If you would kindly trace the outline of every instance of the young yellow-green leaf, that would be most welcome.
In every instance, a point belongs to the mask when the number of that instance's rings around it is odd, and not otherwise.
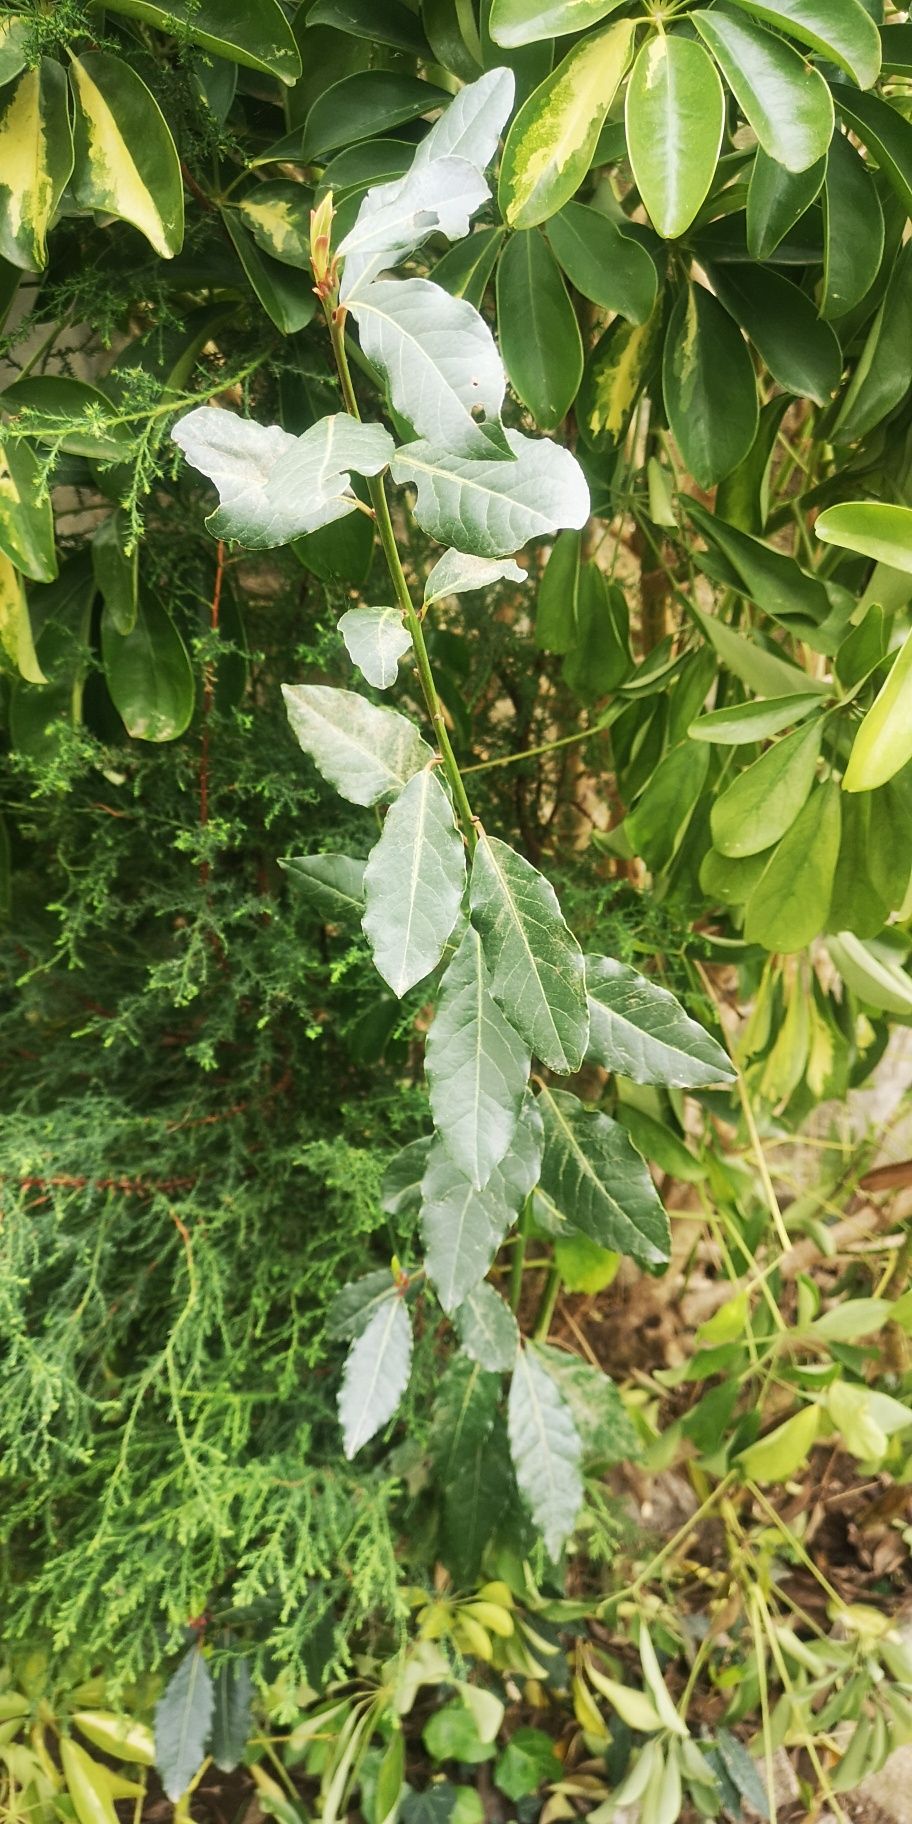
[[[466,880],[464,847],[455,827],[451,802],[434,769],[424,768],[408,781],[386,815],[381,835],[370,855],[364,873],[365,910],[361,923],[371,945],[375,966],[399,998],[436,968],[458,915]]]
[[[826,175],[828,154],[801,172],[793,173],[758,146],[749,181],[746,214],[746,227],[748,250],[754,260],[766,261],[809,209],[820,193]]]
[[[711,59],[699,43],[676,34],[663,32],[646,39],[636,60],[626,96],[626,129],[628,149],[636,184],[654,227],[665,238],[677,238],[690,226],[706,198],[715,173],[724,127],[725,108],[722,86]]]
[[[692,1089],[728,1081],[735,1076],[734,1067],[720,1044],[685,1012],[673,994],[617,960],[606,957],[586,957],[586,980],[590,1011],[590,1037],[588,1059],[641,1084],[660,1084]]]
[[[421,436],[461,456],[484,459],[510,455],[500,417],[506,386],[504,368],[490,329],[477,311],[463,299],[455,298],[427,279],[377,280],[347,299],[347,307],[357,322],[363,351],[385,377],[393,406]],[[566,300],[578,342],[576,319]]]
[[[715,10],[695,12],[689,16],[713,54],[742,111],[766,153],[791,172],[802,172],[815,164],[826,152],[834,131],[835,117],[832,96],[821,74],[780,38],[742,17]]]
[[[71,1718],[86,1739],[114,1759],[146,1766],[154,1766],[154,1738],[151,1730],[144,1724],[131,1717],[101,1710],[89,1711],[76,1711]]]
[[[582,295],[606,310],[619,313],[635,324],[645,323],[654,308],[657,290],[656,266],[646,249],[613,220],[586,204],[570,202],[547,222],[547,235],[553,251],[569,281]]]
[[[184,227],[183,183],[177,151],[165,118],[150,91],[130,65],[107,52],[87,51],[81,57],[71,56],[70,76],[75,102],[73,195],[79,207],[124,219],[137,228],[162,258],[171,258],[182,246]]]
[[[790,827],[805,803],[815,778],[823,730],[822,717],[806,728],[799,728],[770,747],[761,757],[737,776],[715,801],[710,815],[714,846],[724,855],[736,859],[764,851],[778,841]]]
[[[563,919],[553,886],[527,860],[501,841],[482,832],[473,860],[470,885],[470,909],[491,975],[491,993],[532,1052],[549,1068],[565,1074],[578,1070],[585,1054],[589,1028],[582,952]]]
[[[490,1372],[507,1372],[513,1367],[519,1343],[519,1333],[516,1321],[508,1305],[489,1282],[481,1281],[467,1296],[454,1315],[462,1351],[472,1360]]]
[[[49,492],[42,493],[41,465],[25,440],[9,443],[0,453],[0,548],[21,572],[36,581],[50,582],[57,574],[53,516]]]
[[[186,1791],[204,1759],[213,1715],[214,1697],[211,1675],[200,1645],[194,1644],[181,1661],[158,1702],[155,1713],[155,1742],[156,1766],[167,1796],[176,1802]]]
[[[691,724],[688,731],[691,738],[727,746],[744,745],[767,739],[807,717],[815,707],[813,697],[793,694],[774,698],[761,698],[704,714]]]
[[[566,1401],[538,1356],[529,1349],[519,1350],[508,1399],[508,1426],[511,1456],[519,1488],[552,1558],[556,1558],[574,1527],[582,1500],[583,1488],[580,1470],[581,1442]]]
[[[18,269],[41,271],[47,262],[46,233],[73,169],[73,144],[69,120],[66,77],[61,64],[43,57],[39,65],[23,72],[12,89],[5,91],[0,127],[0,255]]]
[[[559,268],[547,241],[538,230],[519,230],[506,242],[497,269],[497,318],[501,349],[511,386],[541,430],[553,431],[561,424],[576,395],[583,372],[583,348],[578,322]]]
[[[838,1380],[830,1383],[825,1397],[828,1416],[841,1433],[847,1449],[860,1460],[877,1459],[885,1454],[890,1436],[912,1425],[912,1412],[907,1404],[868,1386]]]
[[[60,1748],[67,1793],[79,1824],[115,1824],[117,1816],[110,1791],[105,1780],[106,1769],[97,1762],[73,1738],[61,1737]]]
[[[453,1313],[485,1276],[511,1222],[514,1213],[504,1194],[504,1183],[496,1170],[483,1190],[478,1190],[453,1159],[438,1138],[431,1146],[422,1183],[421,1228],[425,1248],[427,1270],[445,1312]]]
[[[874,21],[862,0],[733,0],[742,10],[807,45],[822,56],[836,63],[863,88],[870,87],[879,73],[881,58],[880,38]]]
[[[310,213],[313,203],[313,192],[303,185],[286,179],[259,183],[240,199],[238,209],[241,219],[263,251],[280,262],[310,272]]]
[[[419,524],[432,538],[480,557],[502,557],[513,554],[532,538],[552,533],[561,527],[580,528],[589,516],[589,490],[582,470],[570,450],[544,439],[536,440],[511,430],[505,434],[515,461],[479,460],[458,456],[445,448],[423,441],[406,444],[393,453],[390,466],[395,481],[414,484],[418,494],[414,513]]]
[[[321,920],[330,923],[343,923],[355,917],[360,921],[364,903],[363,877],[365,864],[362,860],[339,854],[318,854],[314,855],[280,858],[279,864],[289,875],[305,898],[311,903]]]
[[[48,681],[39,663],[35,649],[27,600],[21,576],[7,556],[0,549],[0,653],[20,676],[31,684],[46,685]]]
[[[585,1106],[568,1092],[544,1088],[536,1101],[544,1120],[545,1142],[541,1178],[542,1189],[572,1225],[603,1247],[625,1254],[647,1267],[661,1266],[669,1259],[670,1237],[668,1219],[643,1159],[620,1124],[601,1113]]]
[[[845,134],[835,132],[829,150],[823,194],[824,220],[824,266],[820,313],[826,319],[837,319],[853,309],[867,293],[877,276],[884,250],[885,230],[882,202],[868,166]]]
[[[666,332],[663,361],[663,394],[669,422],[686,464],[700,487],[709,489],[737,466],[751,447],[758,425],[758,407],[755,375],[748,348],[730,316],[704,286],[690,281],[682,290],[673,309]]]
[[[521,108],[509,129],[502,159],[499,186],[499,204],[507,222],[514,228],[533,228],[563,207],[572,198],[590,166],[601,128],[628,65],[634,43],[634,25],[624,21],[578,43]]]
[[[511,1145],[523,1104],[531,1060],[529,1051],[500,1010],[490,991],[490,979],[477,932],[470,925],[442,980],[436,1015],[427,1037],[425,1055],[431,1109],[436,1127],[453,1159],[477,1189],[483,1188]]]
[[[135,622],[127,634],[120,633],[108,608],[104,610],[101,623],[101,645],[105,678],[110,696],[131,737],[157,743],[175,739],[185,732],[193,713],[195,689],[192,667],[183,639],[166,609],[151,596],[139,600]]]
[[[506,48],[513,48],[567,34],[583,31],[620,7],[624,0],[492,0],[489,24],[490,35],[495,43]]]
[[[351,609],[341,616],[338,625],[350,657],[367,681],[379,689],[387,689],[397,678],[399,661],[411,645],[411,637],[404,625],[400,608],[368,607]]]
[[[839,787],[831,780],[814,788],[803,807],[775,851],[747,903],[744,931],[748,943],[759,943],[770,950],[788,952],[802,949],[826,926],[840,844],[841,814]]]
[[[139,596],[138,541],[134,541],[133,551],[128,554],[126,547],[129,534],[129,521],[122,509],[116,509],[100,523],[93,537],[91,550],[94,580],[117,633],[128,634],[135,623]]]
[[[807,1405],[770,1433],[741,1452],[736,1460],[737,1467],[745,1479],[761,1482],[782,1482],[791,1477],[804,1463],[819,1433],[822,1415],[818,1405]]]
[[[432,753],[413,724],[396,711],[369,703],[360,694],[318,685],[282,686],[290,725],[303,750],[308,753],[324,777],[350,802],[367,806],[396,793],[429,762]]]
[[[825,510],[817,519],[814,530],[819,538],[907,573],[912,573],[912,508],[875,501],[845,502]]]
[[[912,980],[897,963],[885,960],[884,956],[850,932],[841,932],[838,937],[827,937],[827,946],[834,964],[847,987],[857,996],[864,1006],[878,1013],[894,1013],[908,1017],[912,1012]]]
[[[412,1333],[405,1301],[398,1297],[377,1309],[364,1329],[354,1342],[346,1359],[338,1402],[339,1415],[343,1430],[345,1456],[350,1459],[383,1427],[396,1411],[408,1382],[411,1365]]]
[[[815,679],[780,655],[741,635],[713,615],[706,615],[694,605],[694,615],[707,640],[715,649],[723,665],[757,694],[772,697],[798,693],[821,697],[830,694],[828,685]]]
[[[294,36],[278,0],[106,0],[110,11],[136,18],[161,30],[172,31],[175,24],[194,41],[217,56],[278,77],[286,84],[293,85],[301,73],[301,60]]]
[[[856,734],[843,781],[845,792],[868,792],[884,784],[912,759],[912,634],[909,634],[895,658],[889,674],[872,706],[865,716]]]
[[[905,397],[909,389],[909,379],[903,351],[908,349],[912,332],[912,247],[907,243],[901,247],[882,303],[872,323],[832,428],[833,441],[841,445],[855,442],[882,422]]]

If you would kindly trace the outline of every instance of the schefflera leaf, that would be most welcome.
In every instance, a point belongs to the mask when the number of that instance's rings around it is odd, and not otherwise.
[[[533,228],[563,207],[572,198],[590,167],[601,127],[627,68],[633,48],[635,27],[623,20],[577,43],[556,69],[527,100],[512,123],[505,144],[499,183],[499,203],[506,221],[514,228]]]
[[[46,234],[73,168],[73,147],[68,115],[66,74],[60,64],[45,57],[37,67],[23,71],[13,87],[4,89],[4,103],[0,117],[0,165],[4,174],[0,196],[0,256],[19,268],[40,272],[47,260]]]
[[[80,58],[71,54],[70,77],[76,106],[74,135],[75,161],[72,189],[79,207],[122,218],[137,228],[162,258],[172,258],[182,247],[184,228],[183,181],[175,143],[159,105],[137,73],[125,61],[104,51],[86,51]]]
[[[465,886],[466,870],[463,845],[455,827],[451,802],[435,771],[428,766],[408,781],[387,814],[381,837],[370,854],[364,873],[365,909],[362,921],[378,972],[400,998],[429,974],[439,961],[457,918]]]
[[[215,538],[235,539],[249,549],[269,549],[324,526],[357,509],[358,504],[350,489],[350,469],[364,475],[375,475],[388,465],[395,446],[388,432],[380,425],[362,423],[345,413],[329,415],[296,438],[277,426],[262,426],[216,406],[197,407],[178,421],[171,434],[191,464],[214,483],[219,493],[220,506],[205,522]]]
[[[549,1068],[566,1075],[578,1069],[584,1057],[590,1031],[582,952],[564,920],[553,887],[527,860],[503,842],[482,832],[473,859],[470,887],[470,912],[490,970],[492,994],[532,1052]]]
[[[542,1089],[537,1100],[544,1122],[545,1142],[541,1179],[542,1190],[572,1225],[600,1246],[627,1255],[653,1270],[664,1265],[670,1257],[670,1233],[667,1215],[644,1162],[621,1125],[600,1112],[584,1106],[576,1097],[560,1090]]]
[[[367,702],[360,694],[318,685],[282,685],[290,725],[302,749],[309,754],[326,780],[349,802],[367,806],[398,792],[433,756],[414,725],[396,711]]]
[[[586,957],[586,979],[590,1012],[589,1060],[641,1084],[663,1085],[691,1089],[705,1087],[733,1079],[736,1073],[730,1060],[720,1044],[686,1013],[673,994],[619,961],[606,957]]]
[[[568,1405],[537,1354],[523,1347],[518,1356],[511,1383],[508,1404],[508,1429],[511,1455],[519,1488],[552,1558],[557,1557],[577,1522],[583,1491],[580,1463],[583,1448]]]
[[[349,1460],[384,1426],[397,1410],[408,1383],[411,1365],[412,1335],[408,1313],[403,1298],[382,1303],[353,1344],[346,1359],[338,1404],[343,1433],[345,1455]]]
[[[531,1061],[529,1050],[504,1016],[490,992],[490,978],[477,931],[469,925],[442,981],[436,1014],[426,1042],[425,1060],[433,1119],[449,1153],[477,1189],[482,1189],[510,1147],[522,1108]]]
[[[657,232],[665,238],[676,238],[689,227],[705,200],[715,173],[724,130],[725,108],[721,83],[709,56],[697,41],[674,34],[662,33],[644,41],[634,67],[626,96],[626,135],[631,162],[638,189]]]

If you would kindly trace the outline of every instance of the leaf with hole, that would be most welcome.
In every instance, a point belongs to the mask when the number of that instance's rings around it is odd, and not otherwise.
[[[491,332],[481,315],[464,299],[454,298],[429,280],[413,278],[395,281],[376,281],[363,290],[358,287],[348,306],[358,325],[362,349],[386,380],[392,404],[420,436],[461,456],[480,459],[510,458],[509,446],[500,419],[506,385],[503,365]]]
[[[433,756],[413,724],[394,710],[369,703],[357,693],[316,685],[282,686],[291,728],[305,753],[309,754],[322,774],[344,798],[355,804],[370,805],[397,793]]]
[[[436,968],[458,915],[465,886],[466,872],[463,844],[455,828],[451,802],[435,771],[427,767],[410,778],[386,815],[381,836],[367,860],[364,877],[365,908],[362,920],[377,970],[399,998]]]

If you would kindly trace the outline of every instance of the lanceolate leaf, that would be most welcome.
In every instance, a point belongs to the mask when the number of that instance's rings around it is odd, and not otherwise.
[[[92,540],[92,566],[94,579],[117,632],[125,634],[130,632],[135,622],[139,593],[138,540],[134,545],[132,552],[127,553],[128,523],[126,514],[118,508],[101,522]]]
[[[839,110],[850,128],[854,131],[889,181],[908,214],[912,214],[912,123],[887,102],[873,95],[861,94],[846,84],[839,84],[834,91]]]
[[[636,1458],[641,1454],[638,1437],[613,1381],[597,1367],[551,1345],[532,1344],[532,1350],[555,1382],[567,1404],[580,1438],[584,1460],[594,1460],[605,1466]]]
[[[294,37],[278,0],[164,0],[164,5],[152,0],[107,0],[109,11],[136,18],[168,32],[177,23],[195,42],[216,55],[278,77],[287,84],[293,84],[301,73],[301,61]]]
[[[806,395],[818,403],[827,404],[839,384],[842,367],[842,352],[834,331],[819,316],[810,298],[795,283],[759,264],[712,269],[713,282],[718,296],[737,322],[744,329],[776,381],[787,390],[799,396]]]
[[[345,1455],[349,1460],[383,1427],[396,1411],[408,1383],[411,1364],[412,1340],[411,1327],[404,1300],[399,1297],[379,1308],[353,1344],[346,1359],[339,1396],[339,1415],[343,1430]]]
[[[624,0],[493,0],[489,24],[490,34],[495,43],[510,48],[584,30],[620,7]]]
[[[212,1678],[200,1647],[195,1644],[184,1657],[166,1687],[155,1711],[155,1744],[156,1766],[168,1797],[175,1802],[182,1796],[202,1763],[207,1747],[214,1706]]]
[[[505,144],[499,183],[499,204],[510,227],[531,228],[547,219],[571,199],[590,166],[601,127],[629,63],[635,30],[626,20],[580,42],[521,108],[512,124]]]
[[[563,1091],[543,1089],[538,1098],[545,1125],[545,1148],[542,1166],[542,1189],[571,1224],[602,1246],[630,1256],[646,1267],[662,1266],[669,1258],[670,1242],[668,1219],[643,1160],[620,1125],[603,1114],[588,1109],[575,1097]]]
[[[483,1280],[512,1220],[513,1212],[502,1194],[503,1186],[499,1177],[479,1192],[438,1141],[432,1145],[422,1185],[421,1227],[425,1246],[427,1270],[445,1312],[454,1312],[473,1288]]]
[[[462,1351],[487,1371],[504,1372],[513,1368],[519,1342],[519,1333],[515,1318],[506,1302],[489,1282],[483,1280],[468,1295],[454,1315]]]
[[[581,1442],[566,1402],[538,1356],[530,1350],[522,1348],[517,1359],[509,1393],[508,1418],[510,1449],[518,1484],[551,1557],[556,1558],[576,1524],[583,1493],[580,1469]]]
[[[410,779],[387,814],[381,835],[368,860],[364,875],[365,907],[362,925],[370,941],[376,968],[400,998],[437,965],[457,917],[465,885],[466,870],[463,844],[455,829],[451,803],[435,772],[427,767]]]
[[[580,1067],[588,1040],[588,1021],[582,953],[564,921],[552,886],[532,865],[503,842],[482,833],[473,860],[470,887],[470,910],[491,975],[491,991],[534,1055],[552,1070],[568,1074]]]
[[[162,258],[171,258],[181,248],[184,228],[183,184],[177,152],[168,125],[155,99],[135,71],[121,59],[102,51],[87,51],[80,57],[71,56],[70,74],[76,105],[73,192],[79,206],[119,217],[135,225]]]
[[[214,1683],[214,1710],[212,1728],[212,1755],[216,1766],[226,1772],[233,1771],[241,1761],[253,1727],[252,1710],[253,1687],[246,1659],[234,1658],[224,1662],[219,1668]]]
[[[834,135],[829,151],[823,196],[824,202],[825,249],[821,316],[836,319],[852,309],[866,294],[876,278],[884,250],[885,232],[883,210],[879,194],[868,167],[847,136],[839,132]]]
[[[791,827],[778,846],[749,899],[745,916],[746,941],[760,943],[770,950],[790,952],[802,949],[826,924],[840,844],[840,789],[833,780],[816,786]]]
[[[723,1048],[698,1023],[689,1017],[673,995],[625,964],[606,957],[586,957],[586,979],[590,1011],[589,1059],[636,1082],[693,1089],[733,1079],[736,1071]]]
[[[825,154],[833,132],[835,118],[831,94],[821,74],[779,38],[745,17],[714,10],[689,15],[716,59],[741,108],[766,153],[790,171],[800,172],[812,166]]]
[[[856,733],[842,787],[847,792],[866,792],[883,785],[912,759],[912,635],[909,635],[896,656],[887,679]]]
[[[721,853],[736,859],[768,849],[792,826],[814,782],[822,735],[822,720],[818,718],[806,728],[799,728],[775,744],[735,779],[712,804],[711,823],[714,844]]]
[[[478,1189],[484,1187],[511,1144],[522,1107],[530,1066],[530,1054],[490,994],[489,974],[477,932],[470,925],[442,981],[437,1011],[426,1042],[425,1060],[434,1122],[452,1158]]]
[[[553,253],[538,229],[517,232],[509,239],[499,260],[497,276],[497,313],[501,347],[511,386],[542,430],[557,430],[576,396],[583,370],[583,350],[578,321]]]
[[[44,57],[38,66],[22,72],[12,89],[6,90],[0,125],[0,255],[16,267],[40,272],[47,260],[46,236],[48,228],[73,168],[73,147],[68,112],[66,76],[61,64]]]
[[[417,487],[416,519],[429,536],[482,558],[512,555],[533,537],[547,535],[564,526],[581,527],[589,516],[589,492],[581,468],[568,450],[546,440],[535,440],[507,430],[507,442],[516,461],[478,461],[460,457],[427,442],[409,443],[395,452],[390,463],[394,479]]]
[[[515,1498],[506,1437],[498,1410],[501,1393],[500,1378],[459,1354],[444,1369],[432,1414],[431,1449],[442,1494],[442,1553],[458,1584],[466,1588],[478,1574],[482,1553],[510,1497]]]
[[[328,1333],[333,1339],[354,1339],[361,1335],[375,1315],[378,1309],[400,1295],[390,1270],[380,1269],[343,1286],[336,1296],[330,1308],[327,1327]]]
[[[371,704],[358,694],[317,685],[284,686],[283,693],[292,729],[305,752],[309,754],[325,778],[350,802],[367,806],[397,792],[431,759],[431,752],[412,723],[391,709]]]
[[[277,426],[265,427],[217,407],[198,407],[179,420],[171,433],[190,463],[217,486],[221,506],[206,521],[215,537],[234,538],[249,548],[267,549],[328,524],[356,508],[356,500],[350,489],[350,469],[369,476],[379,472],[389,461],[394,448],[390,435],[379,425],[363,424],[343,412],[324,418],[296,439]]]
[[[869,87],[875,80],[879,71],[881,58],[879,35],[873,19],[861,0],[733,0],[740,9],[809,46],[824,57],[836,62],[862,87]]]
[[[750,355],[738,329],[711,293],[699,283],[688,283],[675,304],[666,333],[663,366],[663,397],[671,426],[686,463],[700,486],[709,489],[735,468],[752,445],[758,422],[756,383]]]
[[[319,854],[281,859],[279,865],[288,872],[298,889],[312,905],[320,918],[330,923],[345,922],[355,917],[360,920],[364,903],[363,879],[365,862],[344,855]]]
[[[517,583],[528,582],[528,573],[510,559],[490,559],[473,557],[457,550],[448,550],[435,564],[425,581],[424,600],[427,606],[442,598],[483,589],[502,579]]]
[[[479,313],[463,299],[455,298],[427,279],[374,282],[364,291],[359,289],[349,307],[357,322],[363,350],[387,380],[393,405],[420,435],[458,455],[482,459],[510,455],[500,416],[506,385],[503,366],[491,332]]]
[[[399,661],[411,645],[411,638],[403,622],[401,610],[392,607],[382,608],[353,608],[341,616],[338,624],[350,656],[368,682],[379,689],[387,689],[396,680]]]
[[[656,230],[666,238],[676,238],[692,223],[707,195],[714,176],[724,128],[724,98],[720,80],[706,51],[694,40],[663,32],[647,39],[640,50],[627,90],[626,109],[627,142],[637,187]]]

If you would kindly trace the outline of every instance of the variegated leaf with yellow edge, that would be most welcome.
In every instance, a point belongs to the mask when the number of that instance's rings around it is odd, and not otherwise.
[[[21,577],[5,554],[0,551],[0,652],[18,673],[30,683],[45,684],[47,680],[40,667],[35,650],[26,595]]]
[[[74,194],[78,207],[127,220],[142,233],[161,257],[171,258],[181,248],[184,226],[183,186],[176,147],[159,105],[140,77],[120,59],[106,52],[94,51],[71,59],[71,81],[76,102]]]
[[[0,254],[14,266],[29,271],[41,271],[47,263],[46,234],[73,168],[73,144],[69,121],[66,78],[61,65],[45,57],[38,66],[24,71],[7,94],[0,118]]]
[[[49,495],[43,486],[38,461],[26,442],[10,442],[0,453],[0,550],[26,575],[37,581],[50,582],[57,576],[57,569],[52,508]]]
[[[589,169],[601,127],[629,63],[634,44],[634,24],[625,20],[579,42],[523,105],[512,124],[506,140],[500,174],[499,199],[502,212],[512,228],[530,228],[546,220],[571,199]]]

